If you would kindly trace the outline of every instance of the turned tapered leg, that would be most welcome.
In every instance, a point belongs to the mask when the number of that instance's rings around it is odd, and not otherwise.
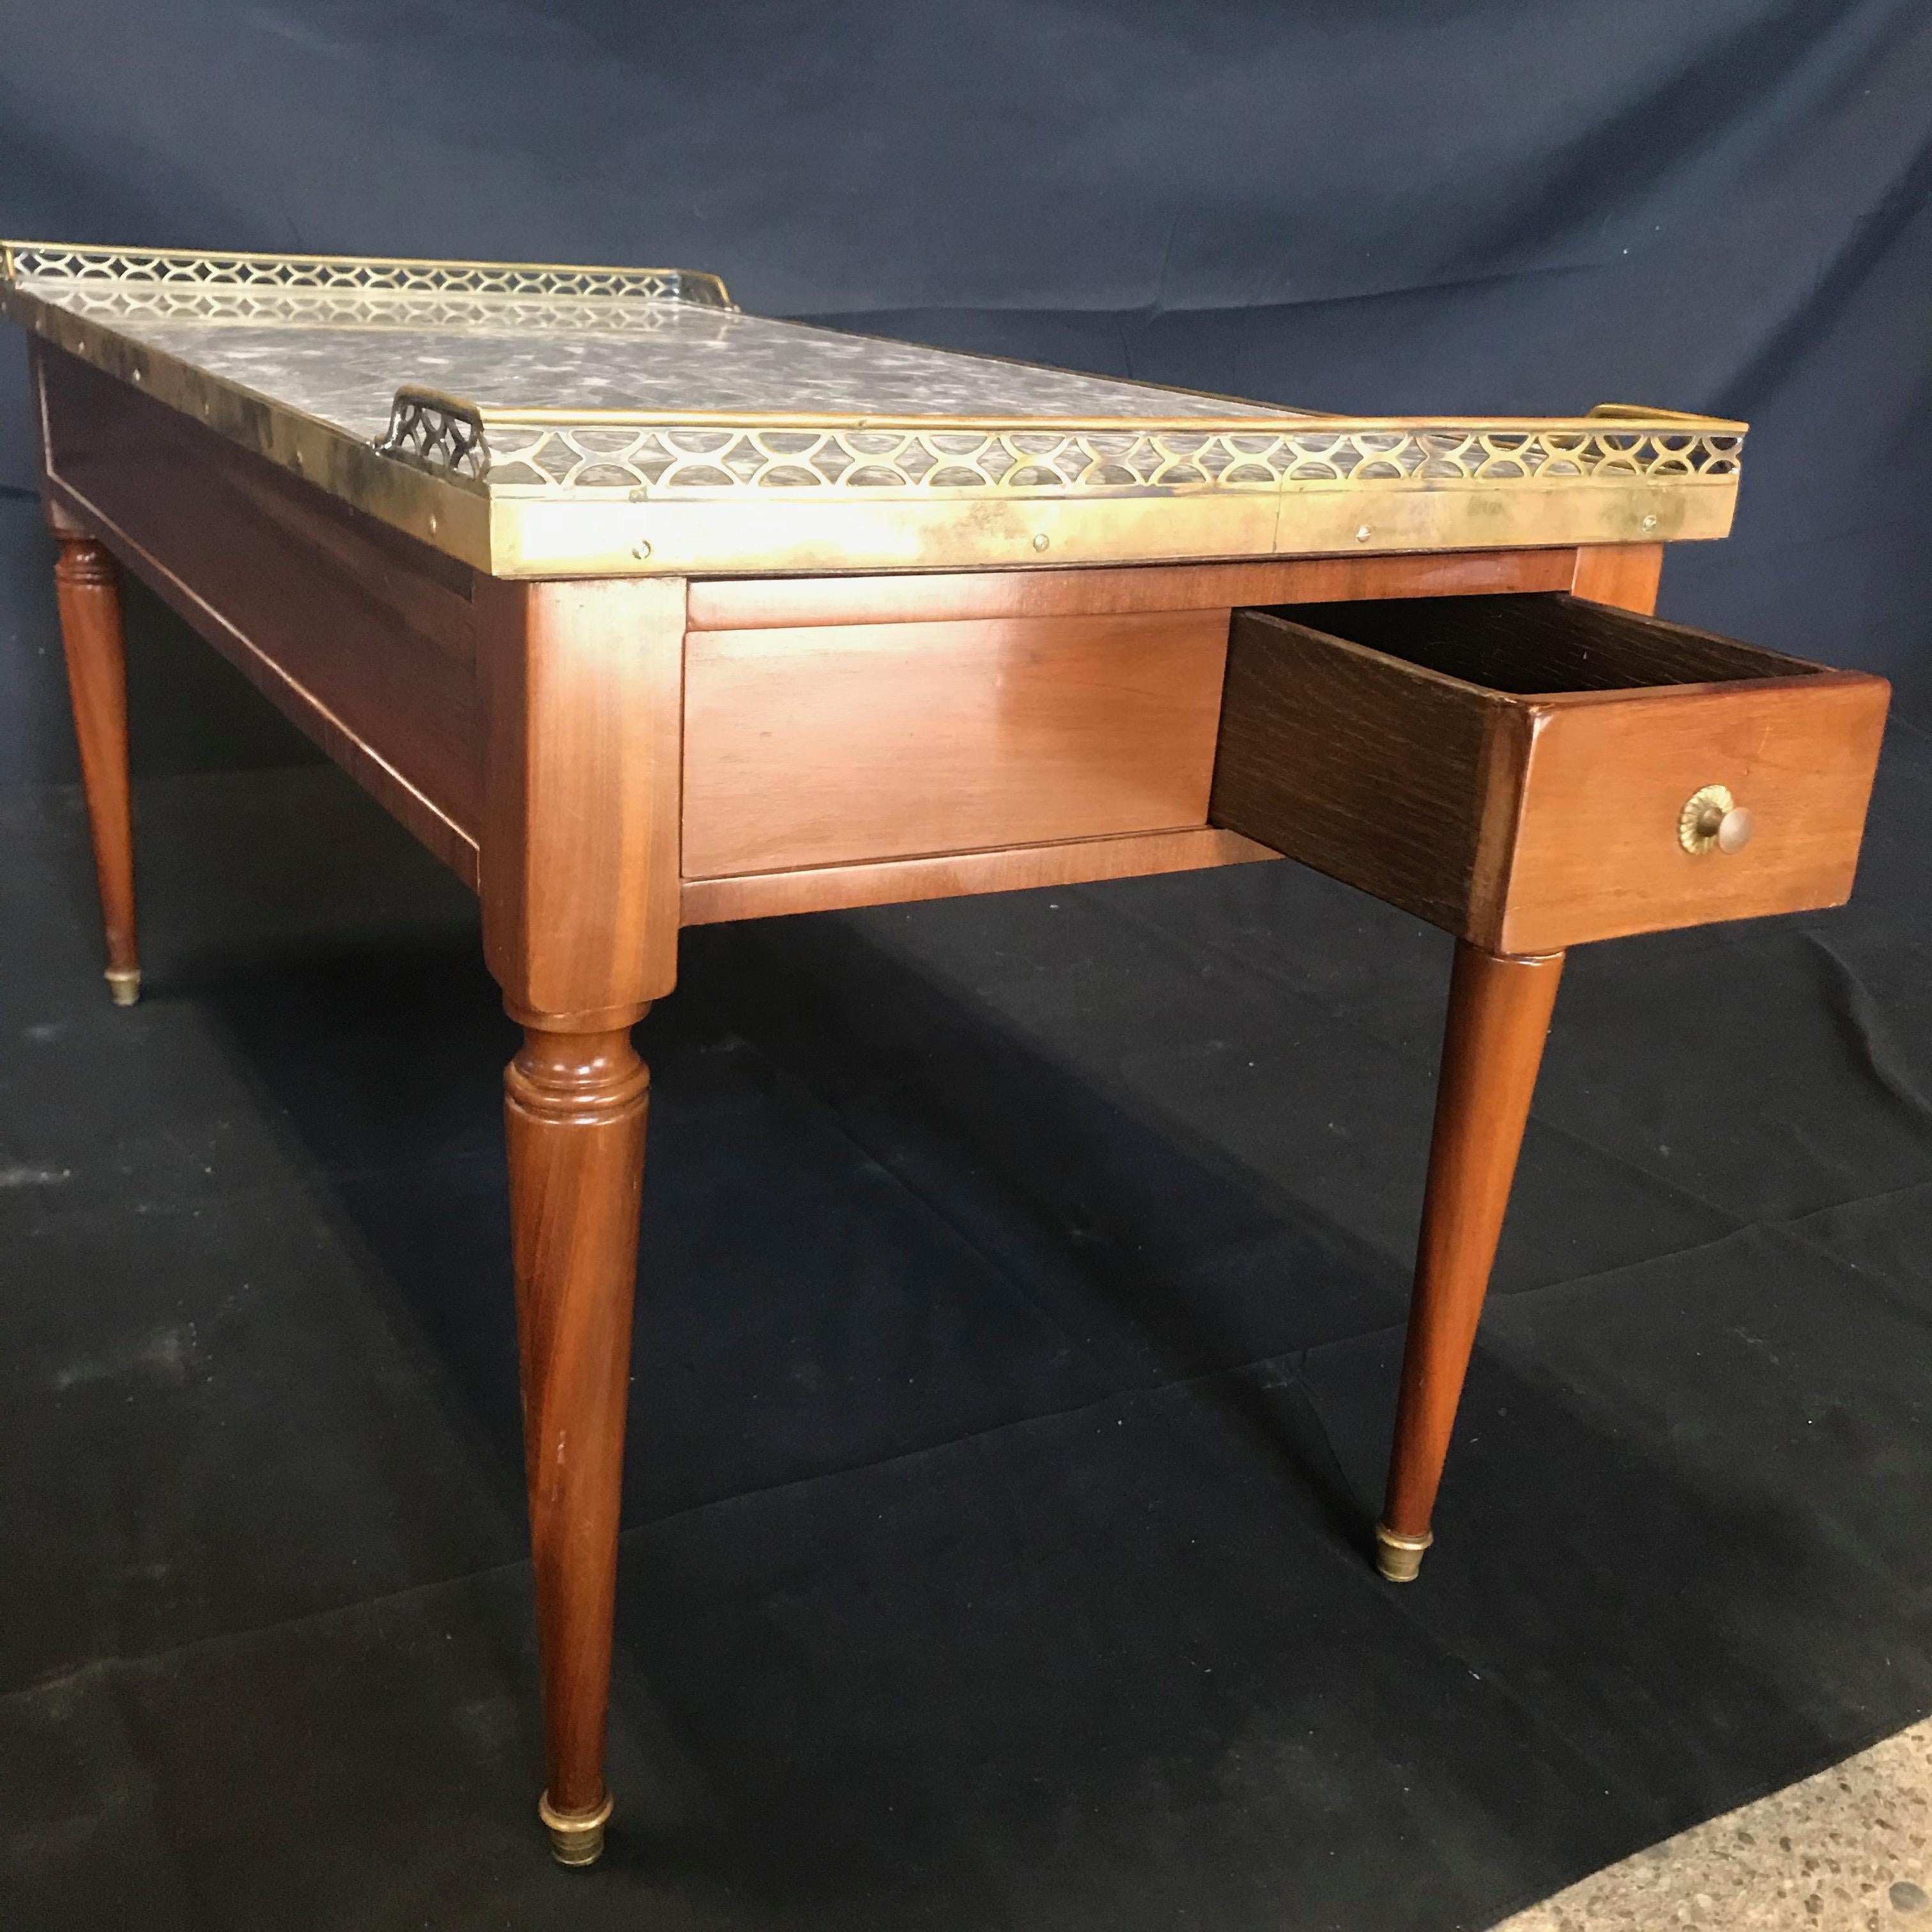
[[[109,985],[116,1003],[130,1006],[138,998],[140,976],[136,946],[125,665],[122,606],[115,566],[106,548],[90,538],[61,530],[56,572],[58,604],[104,920]]]
[[[552,1032],[526,1024],[524,1046],[506,1072],[506,1106],[527,1480],[547,1741],[548,1787],[538,1808],[560,1863],[587,1866],[600,1856],[611,1802],[603,1780],[623,1443],[649,1079],[626,1029],[590,1033]]]
[[[1376,1534],[1377,1568],[1390,1581],[1412,1581],[1431,1540],[1430,1520],[1505,1211],[1553,1006],[1564,955],[1501,958],[1459,941],[1452,978],[1432,1147],[1386,1502]]]
[[[475,585],[479,686],[485,714],[479,878],[485,956],[526,1041],[506,1078],[529,1492],[548,1744],[548,1786],[539,1810],[560,1862],[586,1865],[599,1855],[610,1806],[602,1776],[613,1624],[620,1485],[648,1082],[628,1030],[675,984],[680,896],[680,854],[686,593],[681,579],[516,581],[479,576]]]

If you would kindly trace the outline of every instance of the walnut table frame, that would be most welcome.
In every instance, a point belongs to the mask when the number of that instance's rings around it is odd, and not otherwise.
[[[481,896],[486,958],[525,1040],[505,1076],[518,1333],[548,1763],[541,1814],[562,1862],[594,1862],[611,1808],[603,1774],[624,1420],[649,1083],[631,1029],[673,986],[683,925],[1292,856],[1445,927],[1459,940],[1389,1487],[1376,1550],[1384,1576],[1412,1579],[1421,1556],[1567,946],[1616,934],[1838,903],[1850,891],[1888,694],[1885,684],[1654,620],[1662,545],[1729,529],[1744,426],[1627,406],[1556,420],[1338,418],[905,347],[742,316],[715,278],[690,272],[209,254],[0,244],[0,306],[29,331],[63,630],[116,1000],[138,994],[118,564],[154,589]]]

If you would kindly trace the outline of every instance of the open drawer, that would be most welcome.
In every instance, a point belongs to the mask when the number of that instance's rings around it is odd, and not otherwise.
[[[1538,953],[1619,934],[1835,904],[1849,896],[1890,691],[1882,678],[1843,671],[1561,593],[1354,602],[1237,611],[1232,622],[1210,819],[1398,905],[1493,952]]]

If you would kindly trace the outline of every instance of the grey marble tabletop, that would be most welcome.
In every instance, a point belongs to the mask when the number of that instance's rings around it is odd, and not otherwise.
[[[492,409],[616,410],[861,415],[1176,418],[1300,414],[1269,405],[918,346],[676,301],[466,299],[291,291],[274,295],[49,280],[22,284],[44,298],[110,327],[119,335],[368,440],[383,432],[398,388],[420,384]]]
[[[1352,417],[934,349],[740,313],[716,277],[681,270],[231,254],[0,241],[0,309],[50,344],[349,502],[475,566],[503,576],[968,568],[1658,542],[1722,536],[1730,526],[1744,424],[1615,405],[1576,417]]]

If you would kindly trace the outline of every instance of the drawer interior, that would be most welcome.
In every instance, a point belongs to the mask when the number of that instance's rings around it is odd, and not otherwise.
[[[1545,695],[1812,675],[1823,668],[1805,660],[1559,593],[1378,600],[1271,607],[1271,614],[1313,631],[1347,640],[1406,662],[1494,691],[1524,695]]]

